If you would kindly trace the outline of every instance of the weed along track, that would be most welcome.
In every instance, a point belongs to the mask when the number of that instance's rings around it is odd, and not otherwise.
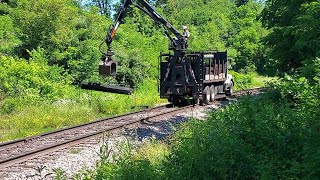
[[[75,147],[81,144],[90,144],[94,143],[94,139],[103,137],[107,133],[135,125],[140,126],[142,121],[142,124],[151,124],[159,119],[169,118],[180,113],[189,111],[197,106],[192,105],[180,107],[167,108],[167,105],[156,107],[114,117],[95,121],[85,124],[60,130],[49,133],[17,140],[0,144],[0,179],[2,179],[1,174],[5,173],[7,174],[11,172],[19,171],[19,165],[26,167],[25,162],[31,162],[30,165],[36,159],[42,156],[48,156],[44,159],[50,159],[50,154],[58,151],[62,151],[71,147]],[[244,94],[258,94],[264,89],[258,88],[234,92],[234,96],[240,96]],[[222,95],[215,98],[220,99],[226,96]],[[215,101],[218,103],[222,103],[224,101]]]
[[[92,137],[98,136],[106,132],[110,131],[145,120],[154,116],[172,111],[173,110],[165,107],[167,106],[159,106],[159,107],[148,109],[111,118],[103,119],[85,124],[69,128],[64,129],[49,133],[27,138],[9,142],[0,144],[0,166],[1,168],[15,164],[37,156],[49,153],[58,149],[62,149],[74,144],[76,144],[86,140]]]

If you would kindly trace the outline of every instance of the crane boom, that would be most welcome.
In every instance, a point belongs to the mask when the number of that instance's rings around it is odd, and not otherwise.
[[[125,16],[125,14],[128,8],[132,2],[131,0],[125,0],[125,1],[120,8],[118,12],[117,17],[114,24],[110,26],[108,33],[107,31],[106,39],[107,40],[105,40],[109,50],[111,48],[111,44],[114,38],[118,28],[123,20]]]
[[[161,16],[149,3],[144,0],[125,0],[121,6],[118,12],[117,17],[113,25],[111,25],[106,35],[105,43],[107,44],[108,48],[103,57],[100,63],[99,72],[102,75],[111,75],[104,72],[115,72],[115,70],[110,70],[106,71],[104,67],[108,68],[109,64],[115,66],[112,59],[113,53],[111,49],[111,45],[113,40],[120,25],[123,21],[126,13],[131,4],[133,5],[145,13],[156,23],[166,29],[165,33],[170,41],[170,50],[174,50],[174,54],[179,53],[185,54],[186,48],[186,40],[180,32],[176,28],[171,25],[171,23]],[[170,33],[166,30],[169,30],[175,37],[171,37]]]

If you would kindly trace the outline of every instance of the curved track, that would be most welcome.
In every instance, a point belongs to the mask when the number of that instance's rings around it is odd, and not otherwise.
[[[4,143],[0,144],[0,168],[6,167],[39,156],[71,146],[79,143],[93,137],[98,136],[107,132],[114,130],[143,121],[156,117],[170,113],[171,113],[183,110],[180,108],[166,108],[166,105],[157,107],[136,112],[114,117],[100,120],[77,126],[56,131],[49,133],[17,140]]]
[[[102,119],[81,125],[68,128],[40,135],[3,143],[0,144],[0,169],[40,156],[75,145],[94,137],[103,135],[105,133],[141,122],[154,118],[171,114],[175,114],[186,110],[186,109],[194,107],[193,105],[177,108],[167,108],[167,105],[156,107],[140,111],[105,119]],[[234,92],[233,96],[240,96],[246,94],[256,94],[262,92],[263,88],[256,88],[252,89]],[[217,95],[217,99],[225,98],[225,95]]]

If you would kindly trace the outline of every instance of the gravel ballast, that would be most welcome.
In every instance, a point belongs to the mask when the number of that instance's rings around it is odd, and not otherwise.
[[[117,152],[118,144],[128,141],[135,146],[141,146],[146,142],[148,142],[151,138],[162,139],[172,134],[176,131],[178,125],[189,120],[190,118],[203,119],[206,117],[208,112],[218,108],[219,104],[216,103],[205,107],[199,106],[194,107],[193,109],[173,116],[153,120],[149,123],[142,123],[138,125],[134,125],[125,129],[119,130],[107,135],[103,138],[97,138],[70,148],[58,151],[45,156],[30,160],[27,162],[21,163],[6,170],[6,169],[0,171],[0,179],[10,180],[23,179],[52,179],[54,171],[59,172],[63,172],[67,179],[71,179],[76,174],[84,170],[93,169],[100,158],[100,148],[106,146],[111,149],[113,153]]]

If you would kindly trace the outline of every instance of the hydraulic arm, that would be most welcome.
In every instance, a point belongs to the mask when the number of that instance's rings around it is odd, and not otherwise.
[[[165,19],[158,13],[155,10],[149,3],[144,0],[125,0],[118,12],[117,17],[113,25],[109,29],[106,36],[105,42],[108,48],[103,57],[99,67],[99,75],[114,75],[116,70],[116,63],[112,60],[113,52],[111,49],[111,45],[113,40],[120,25],[123,21],[125,17],[126,12],[131,5],[133,5],[148,15],[156,23],[164,28],[166,36],[170,39],[170,50],[173,50],[175,54],[179,56],[179,57],[184,56],[186,49],[186,41],[182,34],[176,29]],[[170,31],[174,36],[173,38],[168,31]]]

